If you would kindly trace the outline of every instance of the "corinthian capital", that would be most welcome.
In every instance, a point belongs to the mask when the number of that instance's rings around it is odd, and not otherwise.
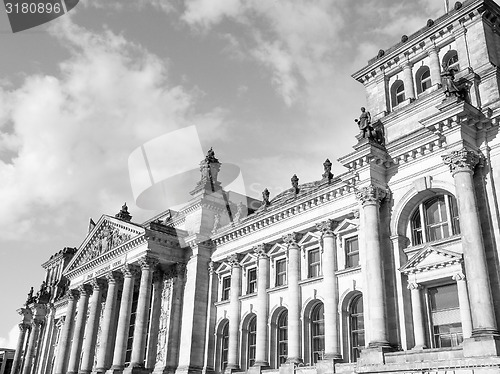
[[[334,234],[334,229],[338,226],[338,222],[331,219],[328,219],[328,220],[320,222],[321,223],[316,223],[316,226],[317,230],[321,232],[323,236],[333,236]]]
[[[450,170],[453,175],[458,172],[473,172],[475,167],[480,161],[480,156],[475,152],[464,147],[457,151],[453,151],[446,155],[442,156],[445,165],[449,166]]]
[[[151,270],[155,268],[158,265],[159,261],[158,259],[147,256],[139,259],[139,263],[141,267],[142,270]]]
[[[257,245],[252,248],[254,252],[258,259],[262,257],[267,257],[267,254],[270,248],[270,245],[266,243],[262,243],[262,244]]]
[[[386,190],[371,184],[371,185],[356,190],[355,195],[358,201],[360,201],[363,206],[370,204],[377,204],[387,196],[387,192]]]
[[[292,232],[292,233],[287,234],[282,237],[283,242],[289,246],[298,246],[298,240],[299,242],[302,237],[302,234],[296,232]]]
[[[241,267],[240,261],[241,259],[241,255],[235,253],[228,256],[227,261],[231,267]]]

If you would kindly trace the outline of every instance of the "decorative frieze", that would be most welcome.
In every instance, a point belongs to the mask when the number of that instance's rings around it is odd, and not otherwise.
[[[362,205],[377,204],[381,202],[387,195],[387,191],[372,184],[370,185],[356,190],[355,195],[358,201],[360,201]]]
[[[454,174],[458,172],[473,172],[475,167],[480,161],[480,156],[474,151],[465,148],[465,147],[459,150],[450,152],[449,154],[442,156],[445,165],[449,166],[451,172]]]

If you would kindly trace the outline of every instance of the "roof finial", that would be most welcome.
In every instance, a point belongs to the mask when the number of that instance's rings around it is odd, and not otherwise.
[[[126,206],[126,202],[125,202],[120,211],[114,216],[117,218],[128,222],[131,220],[132,216],[129,214],[127,204]]]
[[[295,173],[291,179],[292,187],[294,189],[294,193],[297,195],[299,192],[298,183],[299,179]]]
[[[328,180],[326,181],[330,182],[334,175],[331,172],[332,164],[328,158],[327,158],[325,162],[323,163],[324,169],[324,173],[322,174],[323,180]]]

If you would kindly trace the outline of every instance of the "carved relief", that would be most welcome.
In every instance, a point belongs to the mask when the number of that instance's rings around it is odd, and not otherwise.
[[[160,315],[158,338],[157,348],[156,363],[158,365],[166,365],[166,360],[167,342],[169,321],[170,313],[171,297],[173,282],[171,278],[164,279],[162,294],[161,296],[162,300]]]

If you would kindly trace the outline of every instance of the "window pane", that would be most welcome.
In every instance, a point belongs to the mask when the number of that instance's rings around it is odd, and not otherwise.
[[[286,259],[281,259],[276,261],[276,286],[280,286],[286,284]]]
[[[431,309],[434,311],[455,308],[459,307],[457,284],[449,284],[451,285],[442,286],[428,289],[429,294],[431,303]]]
[[[358,237],[353,237],[355,238],[350,238],[346,239],[345,245],[346,247],[346,267],[355,267],[359,265],[359,244]]]

